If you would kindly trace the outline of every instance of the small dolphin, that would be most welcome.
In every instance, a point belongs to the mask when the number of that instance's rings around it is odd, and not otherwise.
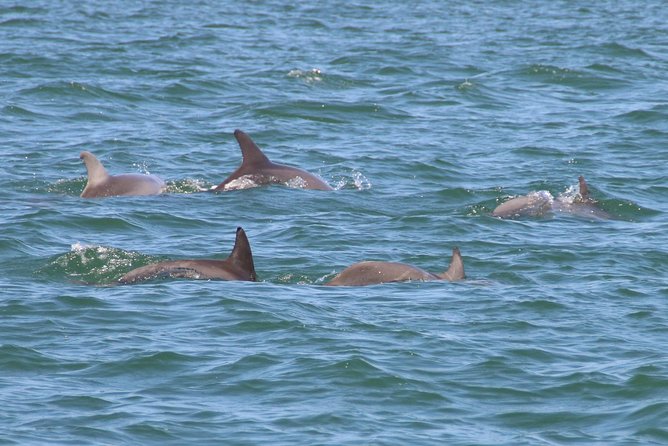
[[[270,184],[293,185],[300,188],[319,190],[334,190],[331,186],[317,176],[297,168],[271,162],[248,135],[240,130],[235,130],[234,135],[240,146],[243,160],[241,165],[227,179],[211,190],[220,191],[244,189]]]
[[[361,286],[377,284],[389,282],[441,280],[457,281],[465,278],[463,261],[459,250],[456,246],[453,250],[452,257],[448,270],[441,274],[433,274],[414,266],[402,263],[373,261],[366,261],[354,264],[345,269],[325,285],[330,286]]]
[[[493,210],[492,216],[503,218],[516,218],[530,216],[541,216],[549,212],[560,212],[572,214],[584,217],[594,217],[604,219],[611,219],[611,215],[597,207],[597,201],[591,198],[586,181],[583,176],[578,177],[579,187],[579,193],[574,197],[560,196],[554,199],[548,191],[542,191],[532,192],[526,195],[513,198],[501,204]]]
[[[516,218],[528,216],[539,216],[543,215],[551,210],[554,200],[551,194],[546,191],[531,192],[528,195],[515,197],[503,203],[494,209],[491,216],[503,218]]]
[[[80,196],[84,198],[92,198],[113,196],[134,195],[152,195],[159,194],[165,191],[166,187],[165,183],[155,175],[135,174],[109,175],[103,165],[94,155],[84,150],[80,155],[86,166],[88,175],[87,183],[83,191]]]
[[[117,280],[118,284],[132,284],[137,282],[159,278],[178,278],[212,280],[225,280],[256,281],[256,274],[249,241],[243,229],[239,226],[236,231],[236,239],[232,252],[226,260],[176,260],[154,263],[132,270]]]

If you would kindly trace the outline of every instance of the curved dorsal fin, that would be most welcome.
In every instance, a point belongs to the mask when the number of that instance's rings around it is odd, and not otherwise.
[[[585,201],[589,200],[589,193],[587,184],[584,177],[580,175],[578,179],[579,183],[579,193],[582,200],[583,201]]]
[[[248,274],[251,281],[256,281],[256,274],[250,245],[244,230],[239,226],[236,231],[236,238],[234,247],[230,255],[227,260]]]
[[[249,165],[268,164],[272,163],[249,136],[241,130],[238,129],[234,131],[234,135],[238,142],[241,150],[243,159],[242,166]]]
[[[92,153],[85,151],[80,153],[80,157],[84,162],[87,169],[88,179],[88,184],[96,184],[101,182],[107,179],[109,175],[106,170],[102,164]]]
[[[453,249],[452,258],[448,270],[442,274],[438,275],[440,277],[447,280],[452,281],[461,280],[465,278],[464,266],[460,251],[458,247],[454,247]]]

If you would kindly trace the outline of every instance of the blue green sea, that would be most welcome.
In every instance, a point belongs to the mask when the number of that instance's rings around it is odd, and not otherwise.
[[[668,444],[668,7],[663,1],[392,1],[238,2],[2,0],[0,12],[0,445],[639,445]],[[226,259],[238,225],[249,235],[259,282],[156,280],[125,286],[108,285],[135,267],[166,259]],[[273,161],[306,169],[327,180],[333,192],[274,186],[216,193],[203,192],[224,180],[242,161],[233,130],[246,131]],[[436,273],[446,269],[454,246],[461,248],[467,276],[462,282],[412,282],[341,288],[322,286],[347,266],[362,260],[402,261]],[[533,192],[573,193],[582,174],[609,220],[557,212],[534,218],[498,219],[489,214],[508,198]],[[87,175],[78,153],[92,151],[111,173],[152,173],[167,181],[168,193],[155,196],[80,199]]]

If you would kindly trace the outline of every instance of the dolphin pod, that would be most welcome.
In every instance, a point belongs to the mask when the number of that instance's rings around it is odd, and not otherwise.
[[[84,162],[87,169],[87,183],[80,196],[84,198],[92,198],[116,196],[141,195],[154,195],[159,194],[165,191],[166,187],[165,183],[158,177],[154,175],[134,174],[110,175],[99,160],[91,152],[83,151],[80,155],[80,159]]]
[[[516,197],[508,200],[495,208],[492,212],[492,216],[502,218],[508,218],[533,217],[542,216],[549,212],[560,212],[567,213],[583,217],[593,217],[601,219],[610,219],[612,216],[597,206],[597,201],[591,198],[586,181],[583,176],[578,177],[579,188],[579,192],[575,197],[568,199],[561,197],[553,198],[549,192],[545,191],[539,191]]]
[[[232,174],[212,190],[221,191],[243,189],[271,184],[293,185],[300,188],[318,190],[333,190],[333,188],[318,176],[297,168],[272,162],[246,133],[238,129],[234,131],[234,135],[238,142],[242,153],[242,163]]]
[[[345,269],[324,285],[331,286],[361,286],[392,282],[415,281],[426,281],[439,280],[456,281],[465,279],[464,266],[460,251],[457,247],[453,248],[451,261],[448,268],[444,273],[436,274],[425,271],[417,267],[403,263],[391,262],[367,261],[356,263]]]
[[[134,269],[117,280],[116,284],[130,284],[158,278],[173,278],[252,281],[257,280],[250,244],[243,228],[237,227],[234,247],[226,260],[200,259],[187,259],[158,262]],[[299,168],[273,163],[246,133],[235,129],[234,135],[240,147],[242,155],[242,164],[212,191],[223,191],[243,189],[272,184],[280,184],[312,190],[333,190],[331,186],[317,176]],[[448,270],[442,273],[431,273],[412,265],[397,262],[367,261],[356,263],[346,268],[324,285],[330,286],[362,286],[392,282],[415,281],[456,281],[465,279],[464,265],[459,248],[454,247]],[[573,197],[559,196],[555,199],[548,191],[539,191],[512,198],[496,207],[490,215],[501,218],[513,218],[529,216],[541,216],[549,212],[562,212],[585,217],[612,218],[609,214],[599,208],[596,201],[591,197],[584,176],[579,176],[579,194]],[[91,152],[84,151],[79,155],[87,167],[88,181],[80,197],[89,198],[128,195],[152,195],[164,193],[166,187],[164,181],[154,175],[134,174],[110,175],[99,160]]]
[[[230,255],[224,260],[212,260],[208,259],[196,260],[189,259],[165,261],[151,264],[132,270],[116,281],[120,284],[130,284],[158,278],[178,278],[212,280],[221,280],[256,281],[256,274],[251,249],[247,236],[242,228],[237,227],[235,243]]]

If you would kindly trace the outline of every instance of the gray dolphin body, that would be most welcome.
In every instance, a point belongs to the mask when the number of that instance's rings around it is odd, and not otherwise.
[[[130,284],[160,278],[177,278],[211,280],[223,280],[256,281],[256,275],[250,245],[244,230],[240,227],[236,230],[236,238],[234,247],[228,258],[224,260],[193,260],[189,259],[166,261],[147,265],[130,271],[118,280],[118,284]]]
[[[612,219],[611,215],[601,209],[596,205],[597,201],[591,198],[589,192],[587,184],[583,176],[578,177],[579,187],[579,195],[571,200],[567,200],[561,197],[553,198],[549,192],[545,191],[532,192],[530,194],[513,198],[503,203],[494,209],[492,216],[503,218],[516,218],[530,216],[541,216],[549,212],[562,212],[587,218],[592,217],[603,219]]]
[[[84,160],[87,170],[88,178],[86,186],[80,196],[84,198],[93,198],[115,196],[142,195],[154,195],[159,194],[165,191],[166,187],[165,183],[158,177],[154,175],[134,174],[110,175],[108,173],[102,164],[94,155],[84,150],[80,155],[80,159]]]
[[[318,190],[334,190],[331,186],[317,176],[301,169],[271,162],[247,134],[239,130],[235,130],[234,135],[238,142],[242,153],[242,164],[227,179],[211,190],[219,191],[243,189],[271,184],[291,185],[298,188]]]
[[[440,274],[434,274],[408,264],[394,262],[366,261],[354,264],[345,269],[325,285],[330,286],[360,286],[371,285],[389,282],[442,280],[455,281],[464,279],[465,277],[463,261],[459,250],[456,246],[453,250],[452,258],[448,270]]]

